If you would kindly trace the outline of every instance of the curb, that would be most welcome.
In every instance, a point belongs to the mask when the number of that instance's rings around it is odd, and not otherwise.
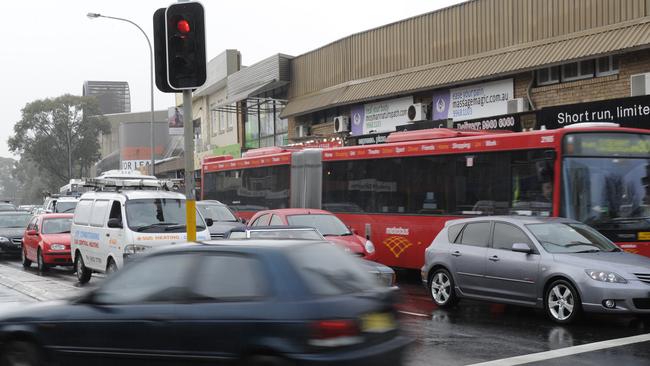
[[[55,285],[55,287],[59,289],[63,286],[71,290],[81,291],[82,289],[71,286],[68,284],[28,273],[4,265],[0,265],[0,285],[2,285],[39,301],[46,301],[60,299],[66,296],[59,293],[54,293],[46,289],[26,283],[27,282],[38,282]],[[20,277],[27,278],[27,281],[22,281],[13,277]],[[11,276],[11,274],[16,274],[20,276]]]

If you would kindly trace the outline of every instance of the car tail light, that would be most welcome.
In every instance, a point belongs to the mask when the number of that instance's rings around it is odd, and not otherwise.
[[[312,336],[308,343],[312,345],[324,347],[334,347],[351,345],[362,342],[362,340],[360,328],[357,322],[352,320],[321,320],[312,324]]]

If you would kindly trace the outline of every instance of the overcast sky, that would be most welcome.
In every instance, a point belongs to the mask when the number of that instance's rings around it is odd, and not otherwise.
[[[3,2],[3,50],[0,56],[0,83],[4,87],[0,103],[3,118],[0,122],[0,156],[11,156],[7,147],[7,139],[13,132],[13,126],[21,117],[21,110],[29,101],[57,96],[67,93],[81,95],[83,82],[87,80],[104,80],[127,81],[130,85],[132,111],[149,111],[149,55],[145,39],[136,28],[127,23],[106,19],[88,19],[85,14],[92,12],[129,19],[137,23],[152,37],[152,16],[155,9],[170,5],[171,1],[145,0],[22,0]],[[256,0],[238,1],[204,0],[203,4],[206,10],[207,54],[209,60],[227,48],[241,51],[243,65],[250,65],[278,52],[296,56],[351,34],[462,2],[458,0],[330,0],[323,1],[303,0]],[[173,96],[155,91],[155,109],[165,109],[173,104]]]

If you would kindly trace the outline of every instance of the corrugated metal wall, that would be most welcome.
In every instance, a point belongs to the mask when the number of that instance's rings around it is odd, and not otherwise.
[[[347,37],[291,60],[291,78],[290,97],[296,97],[348,81],[458,58],[488,51],[630,20],[646,16],[650,7],[650,0],[474,0]]]

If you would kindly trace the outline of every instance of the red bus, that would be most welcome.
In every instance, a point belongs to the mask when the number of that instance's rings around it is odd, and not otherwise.
[[[238,159],[223,157],[205,161],[202,166],[202,199],[218,199],[240,211],[240,215],[248,219],[257,210],[291,207],[320,208],[334,212],[347,224],[374,242],[380,262],[390,266],[419,269],[424,260],[423,252],[448,219],[480,215],[522,215],[561,216],[577,219],[594,227],[625,250],[650,256],[650,131],[599,123],[577,125],[554,130],[509,133],[436,129],[392,133],[385,144],[297,150],[269,148]]]

